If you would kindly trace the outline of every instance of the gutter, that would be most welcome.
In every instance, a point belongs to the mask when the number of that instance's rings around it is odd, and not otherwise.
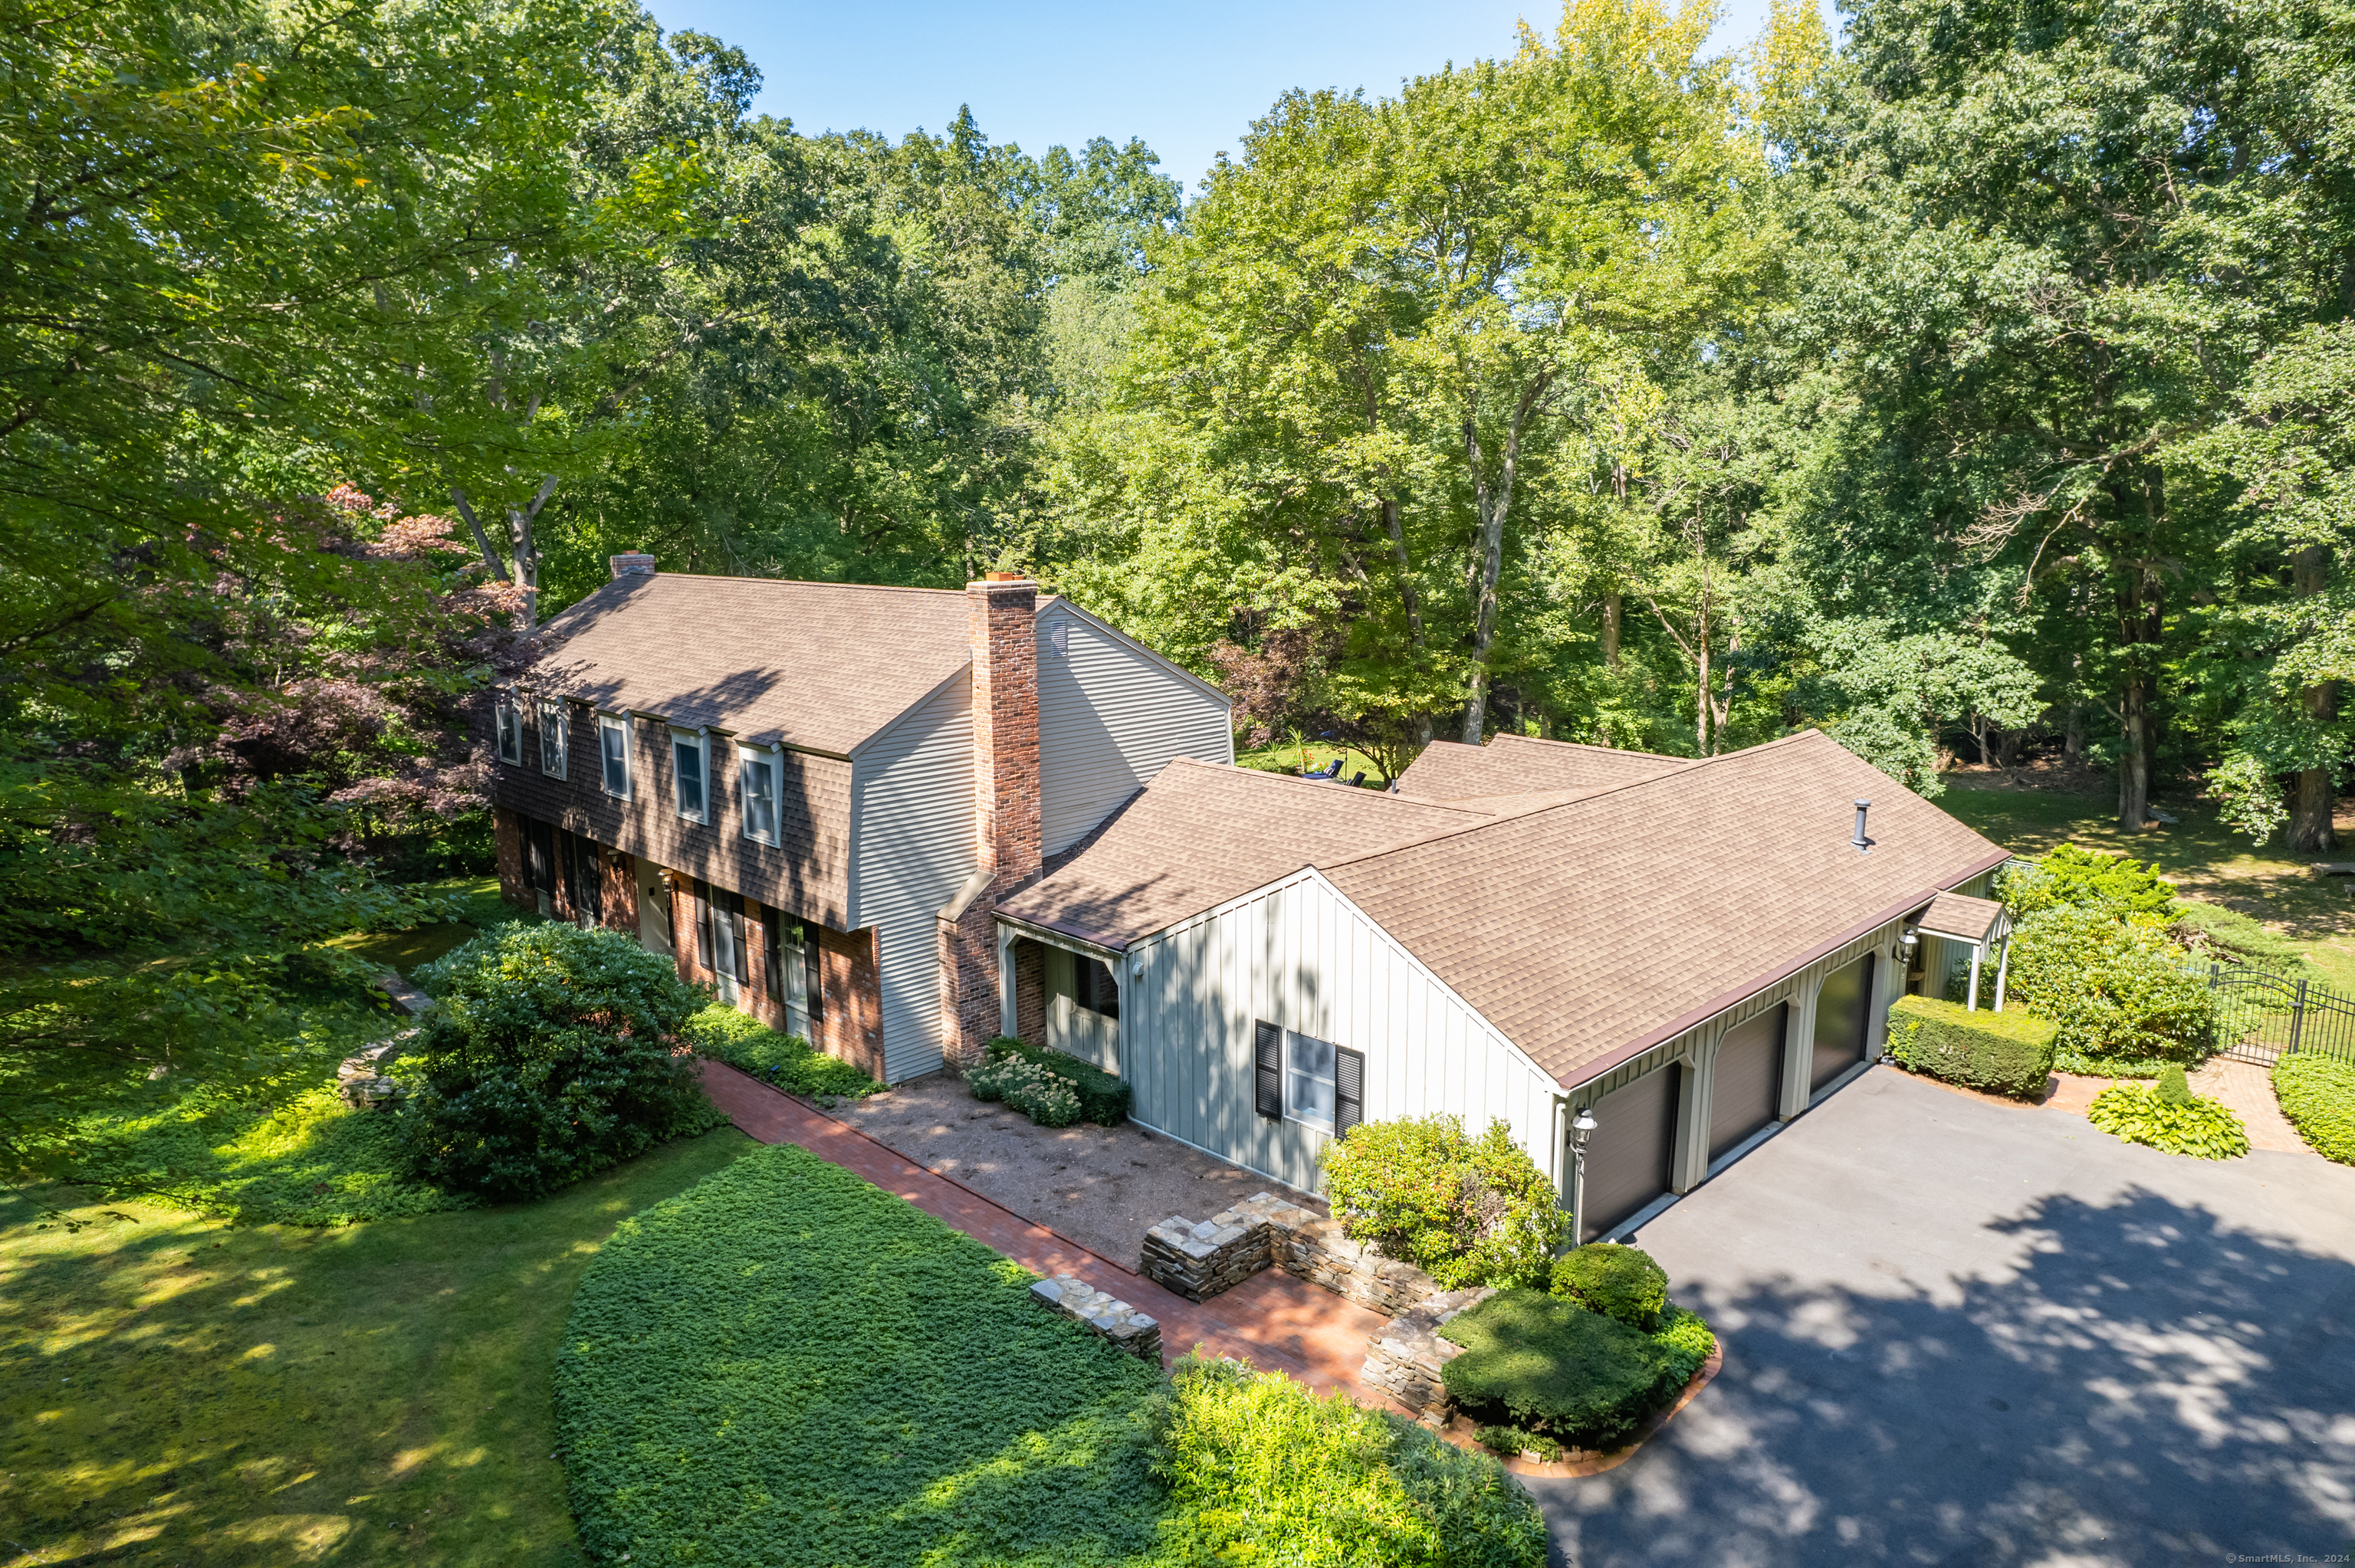
[[[1733,1008],[1750,997],[1774,985],[1819,959],[1928,903],[1952,887],[1936,886],[1889,906],[1882,912],[1813,947],[1761,977],[1723,992],[1577,1070],[1582,1074],[1575,1081],[1555,1077],[1571,1093],[1638,1055]],[[1953,880],[1957,885],[1991,870],[2013,857],[2006,851],[1974,865]]]
[[[1081,951],[1101,958],[1115,967],[1124,955],[1125,948],[1112,948],[1073,936],[1051,927],[1026,921],[1001,912],[993,911],[993,917],[996,922],[1033,938],[1069,950]]]

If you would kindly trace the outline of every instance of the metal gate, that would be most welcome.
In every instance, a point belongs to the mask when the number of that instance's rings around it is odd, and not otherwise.
[[[2242,966],[2211,965],[2209,985],[2216,994],[2219,1054],[2229,1058],[2270,1065],[2285,1054],[2307,1049],[2355,1059],[2355,1001],[2306,980],[2293,980]]]

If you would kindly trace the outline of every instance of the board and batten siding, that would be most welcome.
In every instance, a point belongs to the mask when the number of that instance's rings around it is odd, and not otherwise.
[[[1072,608],[1059,601],[1039,613],[1039,724],[1042,845],[1045,855],[1058,854],[1078,842],[1178,756],[1227,764],[1234,759],[1228,700]]]
[[[936,917],[978,864],[969,671],[962,673],[867,742],[854,754],[852,785],[853,853],[850,880],[850,925],[877,928],[885,1080],[893,1084],[942,1066],[940,979]]]
[[[1122,1071],[1134,1091],[1133,1117],[1137,1122],[1307,1192],[1321,1191],[1320,1155],[1329,1135],[1292,1120],[1268,1121],[1255,1113],[1254,1024],[1262,1020],[1365,1054],[1365,1121],[1448,1111],[1476,1134],[1499,1117],[1549,1177],[1560,1162],[1553,1082],[1313,869],[1274,884],[1134,945],[1123,965]]]

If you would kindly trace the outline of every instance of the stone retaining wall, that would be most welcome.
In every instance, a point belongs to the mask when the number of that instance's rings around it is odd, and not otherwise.
[[[1444,1365],[1464,1349],[1442,1338],[1438,1330],[1447,1320],[1495,1295],[1494,1287],[1482,1287],[1438,1293],[1395,1317],[1388,1327],[1370,1340],[1369,1354],[1360,1373],[1360,1382],[1394,1400],[1427,1426],[1444,1427],[1454,1411],[1443,1382]]]
[[[1161,1362],[1161,1334],[1157,1320],[1067,1274],[1037,1281],[1031,1287],[1032,1299],[1090,1328],[1115,1346],[1157,1368]]]
[[[1263,1268],[1276,1266],[1387,1316],[1397,1317],[1434,1295],[1440,1287],[1425,1272],[1385,1257],[1343,1235],[1340,1224],[1262,1192],[1199,1224],[1176,1215],[1154,1226],[1146,1235],[1138,1272],[1196,1303],[1232,1287]]]

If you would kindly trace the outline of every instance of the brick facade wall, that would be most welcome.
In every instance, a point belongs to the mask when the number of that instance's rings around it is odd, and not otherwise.
[[[1028,938],[1018,939],[1013,952],[1015,969],[1017,1035],[1028,1044],[1042,1046],[1046,1044],[1047,1003],[1043,944]]]
[[[847,933],[805,924],[817,933],[819,951],[819,1015],[813,1024],[811,1044],[822,1053],[849,1063],[882,1082],[883,1060],[879,983],[876,934],[871,928]],[[790,1025],[785,1007],[767,995],[765,939],[760,901],[714,887],[709,891],[715,910],[724,907],[720,900],[737,897],[745,915],[748,980],[738,983],[737,1007],[783,1033]],[[682,980],[716,987],[720,977],[701,964],[696,929],[692,879],[673,874],[671,935]]]
[[[639,933],[639,916],[634,858],[620,851],[598,845],[603,915],[602,925],[636,939]]]
[[[977,898],[956,922],[938,922],[939,960],[942,966],[944,1054],[952,1066],[961,1071],[981,1065],[984,1044],[1001,1032],[1001,1004],[990,899]]]
[[[495,805],[493,813],[496,861],[500,895],[504,901],[528,908],[536,908],[536,900],[526,880],[521,821],[514,810]]]

